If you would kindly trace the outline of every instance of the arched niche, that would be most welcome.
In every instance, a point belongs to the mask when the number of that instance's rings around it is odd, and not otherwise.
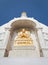
[[[29,31],[33,30],[34,32],[36,29],[36,25],[33,21],[25,19],[21,20],[14,21],[11,25],[10,33],[11,35],[11,41],[15,31],[18,32],[19,30],[24,28]],[[16,35],[15,34],[15,36],[16,36]],[[12,43],[13,43],[13,42],[12,41]]]

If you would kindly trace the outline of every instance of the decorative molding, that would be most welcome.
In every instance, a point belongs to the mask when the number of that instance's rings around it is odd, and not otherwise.
[[[15,48],[14,46],[12,50],[35,50],[36,47],[34,46],[16,46]]]

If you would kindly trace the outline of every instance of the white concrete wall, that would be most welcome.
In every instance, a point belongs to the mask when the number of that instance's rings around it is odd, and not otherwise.
[[[0,58],[0,65],[48,65],[48,58],[32,58],[28,57],[30,58]]]

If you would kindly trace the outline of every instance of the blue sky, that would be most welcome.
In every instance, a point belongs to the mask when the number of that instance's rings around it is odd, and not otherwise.
[[[48,26],[48,0],[0,0],[0,25],[2,25],[6,23],[15,17],[20,17],[20,16],[23,11],[27,12],[27,14],[29,17],[33,17],[42,23]]]

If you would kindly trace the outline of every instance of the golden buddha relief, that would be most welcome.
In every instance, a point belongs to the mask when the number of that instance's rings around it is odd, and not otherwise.
[[[14,46],[24,46],[33,45],[33,41],[31,37],[30,36],[30,31],[28,31],[24,29],[23,29],[19,32],[18,33],[18,34],[14,41]]]

